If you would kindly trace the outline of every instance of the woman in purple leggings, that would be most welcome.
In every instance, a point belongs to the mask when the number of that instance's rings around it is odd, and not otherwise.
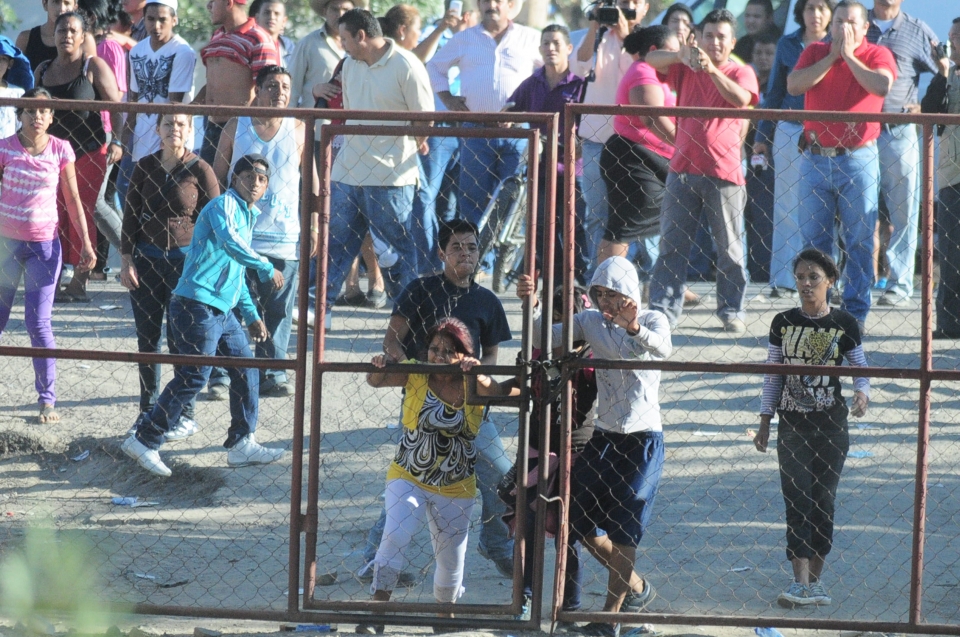
[[[96,262],[96,255],[89,240],[78,191],[74,166],[75,156],[71,146],[64,140],[48,135],[47,131],[53,120],[53,110],[49,107],[50,93],[41,87],[25,92],[24,97],[39,98],[36,107],[16,109],[21,128],[15,135],[0,140],[0,336],[6,326],[20,279],[24,278],[25,298],[24,319],[33,347],[51,349],[55,347],[51,324],[51,309],[61,266],[61,249],[58,235],[57,188],[62,192],[72,225],[82,239],[80,268],[90,270]],[[38,421],[42,424],[61,420],[55,409],[55,358],[34,358],[34,364],[40,408]]]

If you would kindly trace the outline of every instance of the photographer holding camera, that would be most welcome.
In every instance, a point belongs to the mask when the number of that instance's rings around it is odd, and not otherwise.
[[[632,57],[622,49],[623,39],[644,19],[649,7],[647,0],[598,0],[588,11],[590,26],[582,40],[576,45],[575,52],[571,57],[571,71],[584,78],[593,70],[596,77],[587,85],[584,103],[613,106],[620,81],[633,62]],[[607,193],[600,169],[600,156],[605,143],[614,133],[612,116],[586,114],[581,119],[579,131],[582,143],[584,197],[587,205],[584,227],[586,238],[585,253],[590,268],[595,266],[598,247],[603,235],[608,215]]]

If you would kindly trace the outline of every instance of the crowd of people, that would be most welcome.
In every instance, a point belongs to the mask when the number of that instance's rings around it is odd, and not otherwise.
[[[513,542],[501,518],[517,489],[502,488],[511,468],[488,412],[467,402],[467,376],[382,369],[407,360],[461,366],[496,364],[499,344],[512,339],[502,304],[474,276],[485,267],[481,223],[496,186],[542,158],[520,138],[344,136],[333,147],[328,252],[319,255],[317,196],[301,202],[301,186],[319,194],[318,174],[301,175],[300,158],[321,133],[290,117],[205,117],[199,145],[191,116],[70,110],[62,100],[370,110],[395,119],[355,123],[392,125],[401,112],[562,112],[567,103],[664,107],[661,116],[582,116],[574,164],[557,166],[575,177],[574,277],[585,286],[571,320],[578,347],[602,359],[664,360],[685,307],[703,302],[687,288],[688,278],[715,270],[718,319],[731,335],[745,332],[747,281],[768,278],[772,298],[798,299],[800,307],[776,316],[770,330],[769,362],[865,365],[862,341],[876,285],[881,306],[902,306],[913,294],[919,203],[919,151],[916,126],[815,121],[746,123],[741,117],[673,117],[671,106],[880,112],[960,112],[960,17],[950,27],[950,57],[928,26],[899,9],[903,0],[876,0],[871,9],[856,1],[799,0],[793,17],[800,28],[780,38],[770,0],[748,0],[742,37],[734,14],[717,8],[697,24],[689,7],[674,2],[658,25],[643,26],[648,0],[618,0],[616,22],[594,16],[579,40],[557,23],[539,31],[517,23],[514,0],[478,0],[478,12],[452,5],[428,30],[414,6],[396,5],[380,19],[352,0],[311,0],[324,25],[295,43],[284,33],[287,17],[283,0],[209,0],[214,33],[199,53],[207,84],[195,91],[196,52],[177,32],[179,0],[43,0],[48,20],[12,41],[0,38],[0,95],[36,99],[36,107],[0,110],[0,328],[5,328],[22,277],[26,325],[33,347],[54,348],[53,303],[88,303],[87,281],[107,278],[106,255],[112,241],[121,256],[120,281],[129,291],[140,352],[159,352],[165,328],[170,353],[284,359],[288,350],[299,284],[326,296],[326,306],[394,304],[371,387],[403,387],[402,438],[388,471],[384,512],[369,534],[359,575],[384,602],[404,579],[404,546],[428,517],[437,563],[434,591],[438,603],[454,603],[462,593],[466,540],[475,493],[483,499],[480,552],[507,577],[513,573]],[[576,454],[565,610],[580,607],[580,543],[610,571],[604,611],[643,610],[656,596],[652,584],[633,570],[638,544],[649,522],[664,462],[658,371],[605,369],[577,376]],[[767,450],[772,415],[779,412],[778,449],[794,580],[778,600],[789,605],[831,603],[820,578],[832,541],[834,500],[847,448],[847,414],[863,415],[869,401],[869,382],[859,378],[849,411],[833,376],[767,376],[756,448]],[[159,365],[141,364],[139,413],[121,449],[152,475],[170,476],[159,448],[197,433],[194,404],[201,391],[231,404],[226,463],[233,467],[276,462],[285,454],[255,439],[260,397],[292,394],[285,370],[176,366],[173,379],[161,389]],[[960,338],[960,126],[941,129],[939,229],[942,277],[937,299],[937,338]],[[34,359],[40,423],[56,422],[55,361]],[[516,385],[479,375],[480,395],[516,394]],[[537,307],[536,280],[521,275],[517,295]],[[581,628],[587,634],[615,637],[620,626],[598,622]],[[301,244],[309,245],[311,281],[298,281]],[[543,238],[544,170],[540,170],[538,226],[529,234]],[[316,257],[326,259],[327,289],[316,290]],[[917,82],[924,71],[936,76],[921,104]],[[359,267],[366,268],[370,289],[360,290]],[[384,627],[361,624],[357,632],[377,634]],[[551,268],[562,276],[560,247]],[[539,440],[531,439],[531,458],[539,458]]]

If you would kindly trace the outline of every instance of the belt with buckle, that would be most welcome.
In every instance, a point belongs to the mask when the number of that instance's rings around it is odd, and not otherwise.
[[[871,146],[874,142],[870,142],[853,148],[837,147],[824,147],[816,145],[812,145],[808,148],[812,154],[830,158],[833,158],[853,153],[863,148]]]

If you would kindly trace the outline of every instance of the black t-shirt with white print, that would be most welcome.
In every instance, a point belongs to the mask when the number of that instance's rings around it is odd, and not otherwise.
[[[861,345],[859,325],[854,317],[845,311],[834,308],[825,316],[815,319],[805,316],[798,307],[779,314],[773,319],[769,336],[770,344],[780,349],[784,364],[796,364],[840,366],[846,353]],[[841,393],[840,378],[834,376],[786,375],[778,406],[779,410],[805,413],[829,410],[844,403]]]

